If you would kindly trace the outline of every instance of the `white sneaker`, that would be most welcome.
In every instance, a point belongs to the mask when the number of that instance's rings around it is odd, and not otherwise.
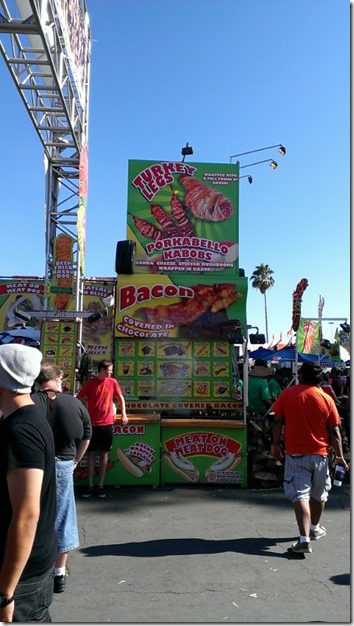
[[[323,537],[327,534],[325,527],[321,526],[320,526],[318,530],[310,530],[310,539],[313,540],[317,540]]]

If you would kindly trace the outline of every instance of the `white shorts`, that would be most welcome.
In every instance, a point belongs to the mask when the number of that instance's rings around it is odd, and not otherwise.
[[[328,460],[328,456],[316,455],[294,455],[292,456],[287,454],[285,459],[284,482],[283,481],[285,495],[291,499],[293,503],[302,500],[308,500],[311,498],[319,502],[326,502],[328,498],[328,493],[332,487],[329,473]]]

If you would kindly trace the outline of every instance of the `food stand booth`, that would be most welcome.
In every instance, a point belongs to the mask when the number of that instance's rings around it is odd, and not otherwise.
[[[145,425],[148,430],[154,426],[159,430],[159,438],[155,437],[154,459],[160,458],[160,483],[214,483],[247,486],[247,434],[244,401],[238,385],[240,374],[238,346],[243,340],[241,330],[247,328],[246,317],[247,280],[238,269],[238,165],[172,162],[129,161],[127,240],[117,244],[116,265],[117,277],[114,335],[114,373],[119,381],[125,399],[130,425],[135,426],[135,420],[155,416],[156,422]],[[131,476],[128,484],[141,484],[148,476]],[[126,449],[125,436],[119,433],[117,449]],[[113,450],[110,456],[117,466],[117,451]],[[117,467],[117,476],[123,477],[123,467]]]
[[[124,425],[118,418],[113,428],[113,443],[109,455],[107,470],[105,480],[105,485],[139,485],[157,487],[160,483],[160,418],[158,414],[146,414],[129,415],[129,423]],[[87,457],[85,456],[75,470],[75,485],[87,485]],[[96,464],[97,468],[99,459],[97,455]]]

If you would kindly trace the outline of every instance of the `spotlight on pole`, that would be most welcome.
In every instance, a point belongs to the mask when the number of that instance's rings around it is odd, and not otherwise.
[[[189,146],[188,142],[187,142],[185,147],[182,147],[181,152],[183,159],[182,157],[182,162],[184,162],[187,155],[192,155],[193,153],[193,148],[190,146]]]

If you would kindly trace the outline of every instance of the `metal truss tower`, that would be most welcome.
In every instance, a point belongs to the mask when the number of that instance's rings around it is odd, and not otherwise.
[[[73,286],[77,310],[82,310],[82,272],[84,252],[79,245],[78,226],[78,217],[80,182],[80,157],[87,141],[90,46],[90,34],[87,20],[87,44],[84,55],[85,78],[80,84],[74,74],[61,17],[58,12],[61,0],[0,0],[0,51],[10,72],[16,87],[44,148],[45,162],[45,202],[46,224],[45,242],[46,254],[45,283],[45,308],[48,308],[48,285],[54,273],[54,243],[57,235],[63,233],[71,236],[73,240]],[[86,6],[84,0],[72,0],[69,4],[79,6],[85,12]]]

